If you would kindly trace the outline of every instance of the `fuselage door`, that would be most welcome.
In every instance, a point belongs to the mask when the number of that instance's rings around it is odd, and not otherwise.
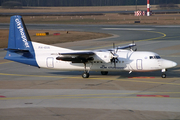
[[[137,70],[142,70],[143,69],[142,66],[142,59],[137,59],[136,64]]]
[[[54,58],[50,57],[48,57],[47,60],[47,67],[50,68],[54,68],[54,60],[53,62]]]

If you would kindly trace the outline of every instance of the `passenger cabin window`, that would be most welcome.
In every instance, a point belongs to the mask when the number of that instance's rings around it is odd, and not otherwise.
[[[148,58],[153,59],[161,59],[161,57],[159,56],[151,56]]]

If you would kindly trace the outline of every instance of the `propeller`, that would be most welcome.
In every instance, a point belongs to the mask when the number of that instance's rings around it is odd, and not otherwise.
[[[109,52],[112,54],[111,63],[111,64],[114,63],[114,67],[116,68],[116,62],[119,61],[118,58],[118,56],[114,55],[117,53],[118,49],[116,51],[115,48],[115,43],[113,43],[113,50]]]
[[[116,62],[120,61],[118,60],[118,56],[116,54],[118,51],[118,49],[127,49],[128,48],[132,51],[136,51],[137,49],[138,48],[133,49],[134,45],[135,47],[136,45],[134,42],[134,40],[131,44],[119,47],[115,48],[115,43],[113,43],[113,49],[109,50],[112,55],[112,56],[111,60],[110,58],[111,64],[114,63],[114,67],[116,68]]]

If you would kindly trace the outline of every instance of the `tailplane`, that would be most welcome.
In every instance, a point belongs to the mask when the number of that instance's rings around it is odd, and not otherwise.
[[[9,36],[8,43],[8,48],[4,49],[7,50],[7,55],[6,53],[5,59],[6,59],[22,63],[34,66],[38,66],[35,58],[35,54],[33,46],[29,35],[23,20],[21,16],[17,15],[13,16],[12,16],[10,20]]]

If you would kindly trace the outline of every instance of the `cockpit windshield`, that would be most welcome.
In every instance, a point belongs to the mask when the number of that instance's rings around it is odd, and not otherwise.
[[[159,56],[151,56],[148,58],[153,59],[161,59],[161,57]]]

